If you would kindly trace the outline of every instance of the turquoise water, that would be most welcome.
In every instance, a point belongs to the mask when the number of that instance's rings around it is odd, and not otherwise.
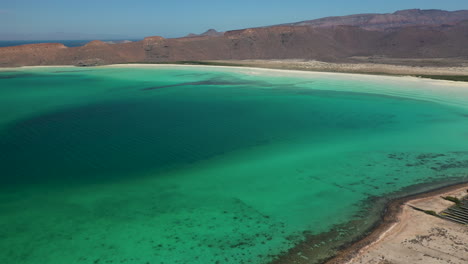
[[[123,67],[81,68],[30,68],[0,71],[0,226],[0,263],[267,263],[287,254],[288,250],[307,240],[315,251],[308,257],[312,264],[332,255],[338,247],[363,233],[378,220],[383,201],[389,198],[448,184],[468,180],[468,85],[416,79],[353,75],[300,73],[249,69],[203,67],[148,66],[136,68]]]

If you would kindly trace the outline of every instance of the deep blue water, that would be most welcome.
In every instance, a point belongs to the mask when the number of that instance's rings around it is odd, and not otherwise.
[[[9,40],[7,41],[0,41],[0,47],[4,47],[22,45],[28,44],[49,43],[61,43],[68,47],[75,47],[82,46],[91,41],[93,40]],[[118,40],[102,40],[105,41],[120,41]],[[139,41],[136,39],[129,39],[132,41]]]

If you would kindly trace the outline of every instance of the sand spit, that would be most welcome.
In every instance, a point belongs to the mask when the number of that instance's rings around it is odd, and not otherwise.
[[[381,74],[398,75],[444,75],[448,76],[453,75],[468,76],[468,63],[447,64],[448,66],[426,66],[419,64],[412,64],[405,61],[392,61],[396,64],[361,62],[337,63],[317,61],[293,60],[231,60],[221,61],[209,61],[213,63],[236,64],[247,66],[265,68],[284,69],[310,71],[336,72],[351,73]]]
[[[340,253],[337,257],[327,262],[327,264],[361,263],[368,264],[385,264],[422,263],[426,264],[439,263],[468,263],[468,227],[415,210],[411,206],[427,210],[432,210],[439,213],[454,203],[442,199],[441,196],[452,196],[460,198],[467,195],[468,183],[443,189],[409,198],[396,201],[389,206],[388,211],[381,225],[368,236]]]
[[[211,69],[217,69],[221,70],[226,69],[249,75],[269,75],[277,77],[295,77],[304,78],[327,77],[335,79],[351,79],[373,81],[381,83],[382,81],[401,82],[401,81],[410,82],[419,85],[423,82],[427,84],[438,86],[463,87],[468,87],[468,82],[456,81],[441,79],[420,78],[410,74],[400,74],[372,73],[358,72],[334,71],[302,70],[291,67],[277,68],[270,66],[261,66],[242,64],[225,66],[227,65],[209,65],[187,64],[111,64],[113,65],[97,66],[100,68],[148,68],[188,68]],[[457,76],[461,72],[456,71],[446,75],[449,76]],[[464,74],[468,75],[468,67],[466,67]],[[281,61],[282,63],[286,63],[286,61]],[[11,70],[16,68],[8,68]]]
[[[163,66],[173,66],[177,65],[184,66],[215,66],[220,67],[224,66],[239,67],[248,67],[272,69],[320,72],[341,73],[359,73],[364,74],[417,76],[421,75],[426,76],[430,75],[435,76],[468,76],[468,60],[437,59],[408,59],[376,60],[371,62],[360,59],[354,59],[349,62],[328,62],[313,60],[291,59],[285,59],[281,60],[217,60],[195,61],[179,62],[169,63],[131,63],[103,65],[97,67],[140,67]],[[70,65],[51,65],[47,66],[24,66],[19,68],[60,67],[77,67]],[[5,67],[0,70],[6,70],[19,69],[17,67]]]

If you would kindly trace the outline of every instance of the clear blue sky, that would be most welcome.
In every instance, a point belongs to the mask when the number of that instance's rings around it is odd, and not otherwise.
[[[468,0],[395,0],[391,1],[361,0],[263,0],[152,0],[15,0],[0,0],[0,33],[19,33],[23,34],[59,32],[77,32],[93,34],[120,34],[131,38],[155,35],[160,35],[166,37],[176,37],[185,35],[189,33],[200,33],[210,28],[214,28],[220,31],[306,20],[328,16],[344,15],[359,13],[383,13],[412,8],[453,10],[468,9]]]

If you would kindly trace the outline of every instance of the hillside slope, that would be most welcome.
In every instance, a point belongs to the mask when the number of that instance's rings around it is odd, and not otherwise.
[[[164,62],[206,60],[278,59],[297,59],[331,61],[344,61],[348,58],[359,56],[382,56],[390,58],[457,58],[468,59],[468,20],[460,21],[448,24],[449,19],[439,19],[445,11],[436,12],[431,10],[423,12],[425,17],[431,13],[435,13],[433,21],[446,22],[440,25],[421,25],[408,23],[401,27],[383,30],[370,30],[366,26],[344,25],[323,26],[297,25],[286,25],[228,31],[223,34],[209,34],[180,38],[167,39],[158,36],[148,37],[141,41],[126,43],[111,44],[100,41],[93,41],[84,46],[68,48],[61,44],[35,44],[0,48],[0,67],[31,65],[83,65],[81,66],[135,62]],[[457,11],[456,16],[464,16],[468,11]],[[401,12],[410,14],[417,11],[406,10]]]

